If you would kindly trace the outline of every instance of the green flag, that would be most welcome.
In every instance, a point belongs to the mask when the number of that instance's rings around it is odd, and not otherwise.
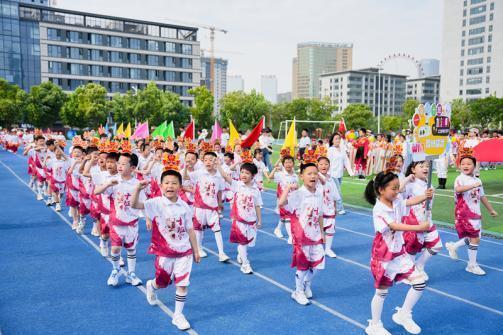
[[[171,121],[164,130],[163,135],[164,138],[167,139],[169,137],[174,140],[175,138],[175,134],[173,121]]]
[[[154,139],[159,136],[162,136],[164,139],[164,133],[166,130],[167,124],[165,120],[162,124],[157,127],[151,135],[153,139]]]

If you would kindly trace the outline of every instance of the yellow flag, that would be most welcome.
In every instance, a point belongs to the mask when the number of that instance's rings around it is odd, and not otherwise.
[[[282,149],[289,148],[290,150],[290,155],[294,157],[295,152],[295,148],[297,145],[297,139],[295,127],[295,119],[291,124],[283,145]]]
[[[237,139],[239,142],[240,138],[239,133],[238,133],[231,120],[229,118],[229,130],[230,134],[229,139],[229,143],[233,148],[235,145]]]
[[[116,136],[119,135],[124,135],[123,124],[121,123],[119,127],[118,127],[116,132]]]
[[[126,138],[130,138],[131,136],[131,126],[129,122],[125,130],[124,131],[124,135]]]

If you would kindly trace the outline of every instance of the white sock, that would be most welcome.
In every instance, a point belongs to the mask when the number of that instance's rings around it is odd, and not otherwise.
[[[289,238],[293,237],[292,236],[291,231],[291,224],[290,220],[286,220],[285,223],[285,227]]]
[[[94,221],[93,225],[93,229],[98,230],[99,226],[99,222],[98,221]]]
[[[220,231],[214,233],[218,251],[219,254],[224,254],[223,241],[222,235]]]
[[[423,292],[426,286],[425,282],[420,284],[413,284],[412,286],[409,290],[404,301],[402,308],[403,311],[406,312],[410,313],[417,302],[422,295]]]
[[[113,253],[112,251],[111,255],[111,259],[113,264],[113,267],[115,270],[119,270],[120,266],[119,267],[120,253]]]
[[[237,248],[238,254],[240,258],[241,259],[243,264],[245,264],[249,263],[247,255],[247,245],[243,245],[239,244]]]
[[[468,253],[469,263],[470,265],[474,265],[477,264],[477,259],[478,245],[472,244],[470,243],[468,246]]]
[[[459,249],[458,248],[469,244],[469,240],[468,238],[464,238],[454,243],[454,244],[455,249]]]
[[[128,272],[131,273],[135,272],[136,262],[136,249],[127,249],[127,258]]]
[[[195,234],[197,243],[200,250],[202,250],[202,243],[203,235],[203,231],[195,230]]]
[[[298,270],[297,270],[295,275],[296,291],[299,292],[304,292],[304,280],[306,276],[308,271]]]
[[[102,238],[100,238],[100,248],[104,248],[106,245],[106,241]]]
[[[306,271],[307,272],[304,278],[304,290],[311,286],[312,280],[314,277],[317,271],[316,269],[312,269],[312,268]]]
[[[331,250],[331,248],[333,240],[333,236],[328,236],[328,235],[326,236],[325,251]]]
[[[278,222],[276,229],[279,229],[281,231],[283,225],[283,221],[280,219]]]
[[[371,302],[371,306],[372,322],[374,323],[378,323],[381,319],[382,312],[385,299],[387,295],[388,291],[387,289],[376,289],[375,294]]]
[[[425,265],[427,262],[433,255],[428,249],[424,249],[421,255],[416,262],[416,266],[421,268],[424,269]]]
[[[176,290],[175,297],[175,309],[174,314],[177,315],[182,314],[183,312],[184,305],[186,300],[187,293],[182,294],[177,291]]]

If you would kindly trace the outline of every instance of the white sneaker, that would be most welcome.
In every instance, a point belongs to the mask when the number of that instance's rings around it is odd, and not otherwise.
[[[365,333],[369,335],[391,335],[391,333],[384,328],[382,322],[380,321],[376,323],[373,323],[370,319],[369,322],[369,326],[365,329]]]
[[[219,213],[219,217],[221,220],[224,216],[223,213]]]
[[[134,286],[138,286],[142,284],[142,282],[140,278],[136,276],[137,275],[133,272],[126,274],[126,283],[128,283]]]
[[[47,206],[51,206],[52,205],[52,201],[49,199],[45,200],[46,207]]]
[[[420,334],[421,332],[421,328],[416,324],[412,318],[412,314],[410,312],[406,312],[401,309],[402,308],[396,307],[396,311],[398,311],[393,314],[392,318],[394,322],[404,327],[406,331],[412,334]]]
[[[152,280],[148,280],[146,284],[146,297],[149,304],[153,306],[157,304],[157,296],[155,290],[153,286]]]
[[[304,292],[300,292],[294,291],[291,296],[291,298],[295,300],[298,304],[303,305],[307,305],[310,303],[306,296]]]
[[[36,200],[37,198],[38,201],[42,201],[43,199],[43,195],[41,194],[37,194]]]
[[[250,264],[248,263],[246,263],[241,265],[241,272],[245,274],[251,274],[253,273],[253,269],[252,269]]]
[[[341,210],[336,213],[339,215],[345,215],[346,213],[346,211],[345,210]]]
[[[305,289],[304,293],[307,299],[308,297],[308,299],[312,298],[313,294],[310,286],[307,286]]]
[[[465,269],[466,271],[474,274],[477,275],[481,276],[486,275],[486,272],[477,264],[468,264],[468,265]]]
[[[292,245],[292,237],[291,236],[287,239],[287,243],[291,245]]]
[[[55,208],[56,211],[60,212],[62,210],[61,205],[60,203],[56,203]]]
[[[100,250],[102,257],[108,257],[109,253],[108,247],[107,246],[104,246],[100,247]]]
[[[219,262],[227,262],[231,259],[224,253],[223,254],[219,254]]]
[[[445,245],[445,246],[448,251],[450,258],[454,260],[458,260],[458,256],[457,251],[453,242],[447,242]]]
[[[123,256],[120,256],[119,263],[119,265],[121,268],[125,266],[125,263],[123,258],[121,257]]]
[[[326,251],[325,249],[325,255],[331,258],[335,258],[337,257],[336,253],[332,250],[331,249],[327,249]]]
[[[186,319],[183,314],[175,314],[173,315],[172,324],[174,325],[180,330],[186,330],[190,329],[190,325],[188,321]]]
[[[72,225],[72,230],[76,230],[79,224],[78,222],[73,222]]]
[[[205,258],[209,255],[201,248],[199,251],[199,254],[201,258]]]
[[[98,237],[100,236],[99,230],[98,228],[98,224],[97,226],[96,221],[93,225],[92,232],[91,230],[91,235]]]
[[[281,231],[281,229],[277,227],[277,228],[274,229],[274,235],[279,238],[283,238],[284,236]]]
[[[77,227],[76,229],[76,233],[80,235],[83,234],[84,230],[84,224],[81,220],[81,222],[79,222]]]
[[[107,284],[110,286],[116,286],[118,285],[118,281],[121,275],[121,271],[114,269],[113,269],[107,281]]]

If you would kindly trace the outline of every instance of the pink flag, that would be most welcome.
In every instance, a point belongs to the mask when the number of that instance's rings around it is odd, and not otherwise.
[[[215,122],[215,123],[212,128],[212,133],[211,142],[220,141],[222,133],[222,129],[218,123],[216,119]]]
[[[131,138],[133,139],[137,139],[148,138],[149,136],[149,132],[148,121],[142,124],[141,122],[139,125],[138,125],[134,133]]]

